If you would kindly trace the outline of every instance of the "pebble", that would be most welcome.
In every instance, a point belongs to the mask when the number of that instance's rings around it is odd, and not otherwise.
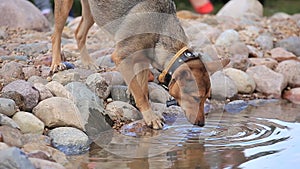
[[[270,51],[271,57],[279,62],[283,62],[282,61],[295,59],[296,61],[297,57],[297,56],[292,53],[287,51],[283,48],[278,47],[276,48],[275,48]]]
[[[72,100],[74,100],[72,93],[71,93],[60,83],[56,81],[52,81],[50,82],[45,86],[54,96],[58,97],[62,97]]]
[[[248,66],[259,66],[263,65],[273,70],[276,69],[277,65],[278,67],[278,62],[275,60],[271,58],[250,58],[249,61],[250,61],[250,65]]]
[[[35,89],[36,89],[38,90],[40,95],[40,99],[39,100],[41,101],[46,99],[49,98],[53,97],[53,95],[49,89],[44,85],[41,83],[34,83],[34,85]]]
[[[80,76],[78,72],[77,73],[74,69],[70,69],[68,70],[61,71],[57,73],[56,73],[52,76],[52,80],[55,81],[59,82],[60,84],[65,85],[71,82],[78,81],[80,80]]]
[[[45,125],[44,124],[43,122],[31,113],[27,112],[24,112],[20,111],[22,112],[17,112],[12,118],[20,127],[21,132],[24,134],[28,133],[39,134],[43,134]]]
[[[99,73],[94,73],[96,74],[93,74],[88,77],[87,76],[86,82],[87,86],[95,93],[100,97],[100,98],[105,99],[110,95],[111,87],[111,86],[107,80]]]
[[[226,30],[222,33],[220,35],[217,39],[215,43],[215,45],[220,46],[229,46],[235,43],[240,41],[239,33],[236,31],[232,29],[228,29],[230,30]]]
[[[249,54],[249,50],[247,46],[243,43],[239,42],[235,42],[237,43],[233,43],[231,46],[227,47],[229,48],[229,52],[231,56],[230,58],[231,60],[230,64],[231,64],[233,68],[239,69],[245,71],[249,66],[249,57],[248,59]]]
[[[5,84],[5,85],[16,80],[20,79],[24,79],[23,65],[19,63],[13,61],[5,64],[3,66],[0,70],[0,78],[4,80]]]
[[[142,114],[134,107],[128,103],[123,102],[119,101],[116,101],[109,103],[106,107],[107,112],[111,119],[116,120],[126,121],[130,120],[128,121],[134,120],[132,121],[138,120],[142,118]]]
[[[230,98],[236,95],[238,92],[237,88],[233,80],[232,80],[223,73],[220,71],[218,71],[211,76],[211,95],[212,99],[221,100],[225,100],[225,98]]]
[[[29,77],[27,81],[33,84],[37,83],[41,83],[41,84],[45,85],[49,82],[47,80],[39,76],[32,76],[30,77]]]
[[[76,155],[85,153],[89,150],[89,146],[91,142],[87,135],[83,132],[82,131],[75,128],[69,127],[59,127],[54,129],[49,132],[49,137],[53,139],[52,144],[53,146],[67,155]]]
[[[17,109],[15,101],[11,99],[4,98],[0,98],[0,113],[5,115],[8,116],[12,116],[16,113]]]
[[[267,33],[263,34],[262,34],[258,36],[255,40],[256,43],[264,50],[271,50],[274,46],[273,40],[274,38],[269,34],[265,34]]]
[[[281,40],[276,43],[276,47],[280,47],[285,49],[290,52],[291,52],[297,56],[300,57],[300,47],[299,49],[300,43],[300,37],[298,36],[291,36],[287,38]]]
[[[128,87],[123,85],[114,85],[113,87],[112,85],[111,92],[111,96],[114,101],[120,101],[129,103],[130,101],[130,94],[128,90]]]
[[[7,116],[3,114],[0,113],[0,126],[8,126],[12,128],[20,129],[20,126],[13,120]]]
[[[288,83],[290,87],[300,87],[300,62],[293,60],[288,60],[286,61],[280,62],[276,69],[276,72],[278,72],[284,75],[287,79]]]

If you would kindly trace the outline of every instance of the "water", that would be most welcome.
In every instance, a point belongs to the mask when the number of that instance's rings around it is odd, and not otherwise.
[[[206,126],[203,128],[193,126],[188,123],[185,118],[180,117],[172,124],[167,125],[162,131],[145,130],[138,133],[127,131],[122,134],[114,133],[109,142],[98,142],[87,156],[81,163],[89,168],[124,168],[129,169],[152,168],[160,168],[201,169],[211,168],[215,169],[222,168],[251,168],[255,169],[268,168],[272,169],[285,168],[297,168],[300,164],[300,106],[292,104],[280,102],[275,102],[256,107],[251,106],[239,113],[230,113],[219,111],[210,112],[207,118]]]

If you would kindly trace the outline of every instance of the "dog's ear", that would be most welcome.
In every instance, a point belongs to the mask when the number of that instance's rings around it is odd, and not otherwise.
[[[213,73],[222,69],[230,63],[230,59],[225,58],[225,59],[220,60],[216,60],[208,62],[206,62],[204,63],[208,72],[211,74],[213,74]]]

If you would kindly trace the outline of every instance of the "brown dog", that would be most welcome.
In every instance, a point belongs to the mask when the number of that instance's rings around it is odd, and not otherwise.
[[[75,35],[81,55],[82,62],[87,65],[92,65],[93,61],[89,56],[85,45],[87,33],[90,27],[96,22],[98,26],[110,33],[115,38],[116,44],[112,57],[128,86],[135,100],[137,106],[143,115],[143,117],[148,126],[158,129],[162,129],[162,117],[157,116],[151,109],[148,99],[148,85],[149,63],[155,68],[162,71],[159,77],[159,81],[167,86],[170,94],[174,97],[185,112],[187,118],[193,124],[204,126],[205,117],[204,114],[204,103],[209,94],[210,88],[210,81],[208,72],[206,68],[210,71],[215,71],[228,63],[227,59],[217,66],[218,61],[204,65],[201,60],[186,48],[187,44],[187,38],[176,16],[176,10],[173,0],[81,0],[82,8],[82,19],[75,33]],[[53,61],[50,69],[54,71],[60,68],[61,60],[60,52],[61,34],[73,0],[55,0],[55,27],[52,39]]]

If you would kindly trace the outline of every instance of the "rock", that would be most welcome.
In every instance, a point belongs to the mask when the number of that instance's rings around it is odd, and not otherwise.
[[[247,70],[247,69],[249,65],[249,61],[248,57],[249,55],[249,51],[247,47],[244,43],[238,42],[240,43],[235,43],[228,47],[229,48],[230,56],[231,54],[230,60],[231,60],[230,64],[231,64],[233,68],[239,69],[244,71]]]
[[[43,121],[46,126],[51,128],[53,127],[70,126],[78,128],[83,130],[84,128],[84,122],[80,114],[80,112],[74,103],[70,100],[66,98],[58,97],[53,97],[42,101],[33,109],[33,113],[40,119]]]
[[[215,43],[215,45],[222,46],[231,46],[231,45],[240,41],[239,38],[240,38],[238,32],[232,29],[228,29],[230,30],[227,30],[220,34],[220,35],[217,39]]]
[[[29,77],[29,79],[27,81],[33,84],[37,83],[41,83],[41,84],[45,85],[49,82],[47,80],[39,76],[33,76]]]
[[[237,94],[238,92],[237,88],[233,80],[232,80],[223,73],[219,71],[218,71],[211,76],[211,95],[212,99],[214,99],[221,100],[226,98],[230,98]]]
[[[233,101],[225,105],[225,107],[224,107],[227,112],[232,113],[239,113],[244,110],[248,107],[248,103],[246,101],[242,100],[236,100],[234,101]]]
[[[257,66],[249,68],[246,72],[254,79],[254,80],[256,84],[256,90],[262,93],[266,94],[271,97],[276,98],[280,98],[283,90],[287,85],[287,81],[286,78],[282,74],[275,72],[272,70],[265,66]]]
[[[262,58],[264,54],[259,50],[255,47],[248,45],[247,46],[247,47],[249,51],[249,56],[251,57],[258,58]]]
[[[10,148],[6,143],[0,142],[0,151],[5,149]]]
[[[0,79],[4,79],[5,84],[7,84],[11,82],[19,79],[23,79],[25,78],[23,70],[23,65],[19,63],[15,62],[12,61],[5,64],[0,70]]]
[[[108,55],[100,57],[96,60],[96,65],[97,65],[104,68],[110,68],[115,67],[115,63],[112,61],[111,56],[112,55]]]
[[[43,134],[44,130],[44,123],[39,119],[31,113],[25,112],[17,112],[13,117],[12,119],[20,126],[20,129],[22,133],[30,133]]]
[[[110,71],[112,72],[107,72],[101,73],[102,77],[104,77],[109,84],[113,86],[114,85],[124,85],[125,83],[125,82],[120,72],[116,71]]]
[[[37,104],[39,100],[39,92],[34,88],[32,84],[23,80],[17,80],[12,82],[7,85],[2,89],[2,93],[9,93],[20,94],[24,99],[24,106],[26,107],[18,107],[21,109],[25,111],[31,111]],[[18,96],[12,96],[14,98]],[[15,102],[17,103],[16,99]]]
[[[168,99],[171,98],[170,94],[161,86],[155,83],[151,82],[151,84],[150,82],[148,86],[149,92],[149,98],[152,102],[161,103],[165,104]]]
[[[300,37],[298,36],[292,36],[281,40],[276,43],[276,47],[280,47],[285,49],[290,52],[291,52],[297,56],[300,57],[300,50],[299,45],[300,47]]]
[[[38,8],[28,1],[18,0],[14,0],[8,1],[4,0],[0,0],[0,15],[3,16],[7,16],[5,17],[1,17],[0,21],[0,25],[10,27],[17,28],[30,29],[40,31],[48,31],[50,30],[50,26],[48,21],[42,14]]]
[[[270,19],[273,20],[282,20],[291,19],[291,16],[289,14],[282,12],[277,12],[271,16]]]
[[[259,66],[263,65],[273,70],[278,66],[278,62],[275,60],[271,58],[251,58],[249,59],[250,63],[250,66]]]
[[[255,40],[255,42],[264,50],[271,50],[274,46],[273,40],[274,38],[273,39],[272,35],[266,33],[259,35]]]
[[[232,68],[229,68],[224,70],[225,75],[232,79],[236,85],[237,88],[239,93],[244,93],[249,94],[255,91],[256,85],[253,79],[246,73],[240,70]]]
[[[11,146],[22,147],[23,144],[21,138],[22,140],[22,134],[18,129],[12,128],[8,126],[0,126],[0,132],[2,136],[3,140],[3,142]]]
[[[90,138],[95,138],[93,137],[97,136],[103,132],[108,130],[111,129],[112,122],[110,120],[108,116],[107,118],[106,112],[104,109],[103,100],[101,99],[87,87],[84,83],[77,82],[73,82],[66,85],[66,89],[70,91],[74,97],[75,104],[76,104],[79,110],[81,115],[84,122],[85,131]]]
[[[120,101],[129,103],[130,101],[130,94],[128,90],[128,87],[127,86],[119,85],[115,85],[113,86],[112,87],[111,92],[111,96],[114,101]]]
[[[32,76],[38,76],[40,73],[38,69],[32,66],[27,66],[29,67],[24,67],[23,70],[24,75],[25,79],[28,79]]]
[[[59,72],[54,74],[52,78],[53,81],[56,81],[63,85],[65,85],[71,82],[79,81],[80,80],[80,76],[79,73],[72,69],[70,69],[68,70],[61,71]]]
[[[288,100],[291,101],[291,102],[296,104],[300,104],[300,88],[294,88],[290,90],[284,92],[283,98]]]
[[[7,168],[27,169],[36,169],[26,156],[20,149],[15,147],[11,147],[0,151],[0,168],[6,169]],[[2,1],[1,3],[3,3]]]
[[[49,89],[44,85],[41,83],[34,83],[34,85],[35,89],[36,89],[38,90],[40,95],[40,99],[39,100],[41,101],[46,99],[49,98],[53,97],[53,95]]]
[[[54,160],[58,163],[64,166],[68,164],[69,162],[65,154],[56,149],[52,147],[35,143],[29,143],[23,146],[23,150],[27,153],[31,153],[39,151],[44,152],[49,157]]]
[[[13,120],[7,116],[3,114],[0,113],[0,126],[8,126],[12,128],[20,129],[20,126]]]
[[[51,146],[51,138],[45,135],[37,134],[28,133],[23,135],[21,140],[24,145],[29,144],[36,144],[48,146]]]
[[[23,44],[19,45],[16,49],[16,51],[24,54],[30,56],[35,56],[35,57],[42,53],[43,54],[47,53],[48,49],[49,51],[48,44],[47,42],[40,42],[38,43],[33,43],[29,44],[31,43]]]
[[[63,85],[56,81],[53,81],[49,82],[46,86],[46,87],[49,91],[50,89],[50,91],[54,96],[68,98],[66,99],[74,100],[72,93],[69,92]]]
[[[235,18],[240,18],[245,16],[251,14],[261,17],[263,16],[263,6],[256,0],[231,0],[222,7],[217,14],[217,16],[227,16]]]
[[[48,133],[49,137],[53,139],[52,143],[53,147],[54,147],[63,152],[67,155],[76,155],[85,153],[89,150],[89,146],[91,142],[87,135],[83,132],[75,128],[67,127],[61,127],[53,129]]]
[[[282,48],[278,47],[276,48],[275,48],[270,51],[271,57],[279,62],[281,62],[285,60],[297,59],[297,55],[296,57],[293,53],[289,52]]]
[[[96,73],[91,75],[86,79],[86,83],[89,88],[100,97],[100,98],[105,99],[110,95],[111,87],[104,77],[102,77],[100,73]]]
[[[65,169],[65,167],[60,164],[46,160],[35,158],[29,158],[30,162],[34,165],[35,168],[45,169],[49,168],[50,169]]]
[[[124,102],[119,101],[115,101],[108,104],[107,103],[106,110],[111,119],[116,120],[126,121],[130,121],[133,120],[133,121],[137,120],[142,119],[142,115],[136,108],[129,104]]]
[[[178,115],[183,115],[184,113],[184,111],[180,108],[182,107],[177,106],[173,106],[167,107],[166,104],[158,103],[151,103],[151,107],[154,112],[158,115],[165,118],[164,119],[164,120],[167,125],[171,125],[173,123],[177,120]]]
[[[276,73],[277,72],[282,74],[287,78],[289,86],[294,87],[300,87],[300,62],[293,60],[289,60],[279,63],[279,64],[276,69]]]
[[[17,106],[20,110],[25,110],[26,106],[25,105],[25,101],[24,101],[25,99],[21,94],[15,91],[11,91],[7,92],[3,93],[2,92],[1,97],[10,99],[14,100]]]
[[[12,116],[16,113],[17,109],[15,101],[11,99],[4,98],[0,98],[0,114],[3,114],[8,116]]]

